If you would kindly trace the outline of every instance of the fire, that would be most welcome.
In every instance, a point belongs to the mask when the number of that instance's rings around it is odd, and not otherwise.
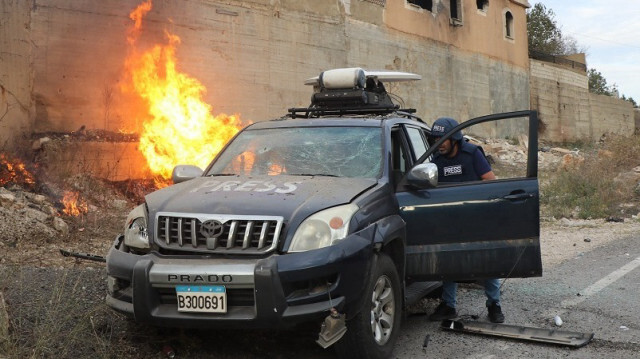
[[[273,165],[272,163],[267,173],[267,175],[271,176],[275,176],[281,174],[285,171],[285,168],[283,166],[274,163]]]
[[[62,212],[71,216],[78,216],[84,214],[88,212],[88,206],[87,202],[79,198],[79,193],[70,191],[65,191],[63,196],[62,203],[64,207]]]
[[[178,164],[191,164],[204,168],[223,147],[241,128],[239,116],[235,115],[230,116],[225,114],[213,115],[212,107],[203,101],[202,97],[206,92],[206,88],[201,82],[177,69],[176,49],[180,42],[180,37],[165,30],[167,44],[159,44],[146,51],[139,50],[137,43],[142,26],[142,17],[152,9],[152,1],[148,0],[140,5],[129,14],[134,23],[126,36],[130,47],[129,55],[125,62],[125,67],[130,81],[123,90],[131,89],[142,98],[148,107],[149,118],[144,120],[138,148],[144,156],[153,174],[166,179],[170,178],[174,166]]]
[[[33,174],[26,169],[25,163],[16,158],[11,158],[4,153],[0,153],[0,186],[4,186],[10,183],[21,184],[26,184],[31,186],[35,185],[35,178]]]

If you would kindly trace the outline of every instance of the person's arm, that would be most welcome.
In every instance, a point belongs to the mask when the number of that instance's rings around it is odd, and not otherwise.
[[[490,180],[495,180],[496,177],[482,150],[479,147],[473,154],[474,169],[476,173],[483,181]]]
[[[481,174],[481,178],[483,181],[488,180],[495,180],[496,178],[495,173],[494,175],[493,171],[489,171],[482,175]]]

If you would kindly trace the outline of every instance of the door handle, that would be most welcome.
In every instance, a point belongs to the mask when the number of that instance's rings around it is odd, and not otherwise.
[[[513,194],[507,195],[501,198],[511,201],[516,201],[530,199],[536,197],[532,194],[528,193],[516,193],[518,194]]]

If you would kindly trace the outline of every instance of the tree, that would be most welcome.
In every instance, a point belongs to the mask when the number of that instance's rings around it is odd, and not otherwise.
[[[600,72],[593,68],[590,68],[587,74],[588,76],[588,83],[589,91],[592,93],[610,96],[614,93],[607,83],[606,79],[604,77]]]
[[[547,9],[542,3],[537,3],[527,13],[527,27],[529,52],[536,51],[553,55],[565,55],[586,52],[586,49],[579,45],[574,38],[562,34],[560,27],[556,22],[555,18],[555,14],[552,9]]]
[[[554,55],[560,55],[563,51],[561,30],[558,27],[554,18],[555,14],[551,9],[547,9],[543,4],[537,2],[531,10],[527,12],[527,25],[529,52],[538,51]]]
[[[637,103],[632,97],[628,97],[628,98],[623,94],[621,97],[621,99],[629,102],[633,105],[634,108],[638,108],[638,104]]]

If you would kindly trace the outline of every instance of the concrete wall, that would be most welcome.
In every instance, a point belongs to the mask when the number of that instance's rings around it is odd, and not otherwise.
[[[54,141],[45,144],[43,153],[47,156],[40,161],[46,161],[48,173],[53,173],[62,178],[80,174],[93,176],[113,181],[120,181],[130,179],[152,178],[153,175],[145,164],[145,160],[141,152],[137,150],[138,142],[106,142],[84,141],[80,142],[70,141]]]
[[[31,130],[35,116],[35,110],[31,95],[33,83],[33,59],[31,41],[31,11],[30,2],[19,0],[2,0],[0,4],[0,151],[4,149],[12,149]]]
[[[528,76],[526,67],[468,51],[427,38],[408,34],[378,23],[383,17],[386,8],[370,2],[318,1],[215,1],[194,0],[190,1],[156,1],[143,21],[143,35],[139,42],[143,47],[165,42],[164,29],[168,30],[182,38],[177,53],[179,69],[200,80],[208,89],[205,100],[213,106],[215,113],[239,113],[242,119],[256,122],[282,115],[288,107],[308,105],[312,89],[302,85],[304,79],[317,75],[321,70],[338,67],[359,66],[371,69],[395,69],[422,74],[424,81],[393,88],[408,106],[418,108],[419,114],[429,119],[441,115],[454,116],[462,119],[501,110],[519,110],[528,108]],[[135,96],[120,92],[123,63],[127,53],[126,34],[131,22],[127,15],[139,1],[108,0],[99,2],[64,0],[35,0],[32,16],[35,63],[34,96],[38,105],[35,131],[74,131],[84,124],[87,128],[126,129],[139,130],[144,115]],[[104,98],[107,93],[112,93],[110,108],[106,108]]]
[[[588,79],[585,73],[579,73],[553,64],[531,59],[531,108],[538,110],[542,125],[542,130],[540,138],[555,142],[576,141],[586,139],[598,140],[605,133],[631,134],[635,130],[633,106],[627,101],[607,96],[590,94],[588,90]]]
[[[242,120],[255,122],[282,116],[287,108],[308,106],[312,88],[303,85],[304,80],[330,68],[360,66],[369,69],[391,69],[419,73],[423,81],[388,85],[390,91],[403,98],[406,107],[418,109],[418,114],[429,122],[440,116],[452,116],[461,120],[496,112],[529,109],[528,64],[521,59],[522,49],[526,50],[523,32],[524,1],[492,0],[487,14],[478,14],[474,1],[464,1],[464,25],[455,27],[448,23],[447,2],[437,1],[440,13],[418,18],[428,22],[414,26],[432,28],[430,33],[398,28],[404,14],[416,12],[405,8],[405,0],[388,0],[386,7],[374,2],[355,0],[279,0],[209,0],[163,1],[156,0],[151,11],[144,17],[142,34],[137,43],[144,49],[167,42],[165,30],[179,36],[182,41],[177,48],[178,69],[199,80],[208,88],[204,100],[212,105],[214,113],[240,114]],[[123,70],[128,51],[127,34],[132,22],[128,15],[143,0],[44,0],[22,1],[3,1],[2,43],[14,43],[9,64],[2,46],[2,80],[7,91],[12,114],[9,130],[2,130],[2,138],[14,138],[7,132],[71,132],[80,128],[139,131],[146,115],[140,98],[120,90],[126,81]],[[502,31],[501,17],[492,22],[493,11],[510,7],[520,25],[513,41],[506,41],[499,33],[495,39],[486,34],[490,25]],[[504,136],[521,130],[515,125],[498,128],[486,126],[478,135]],[[483,39],[476,39],[477,33],[484,33]],[[451,30],[454,35],[441,35]]]

